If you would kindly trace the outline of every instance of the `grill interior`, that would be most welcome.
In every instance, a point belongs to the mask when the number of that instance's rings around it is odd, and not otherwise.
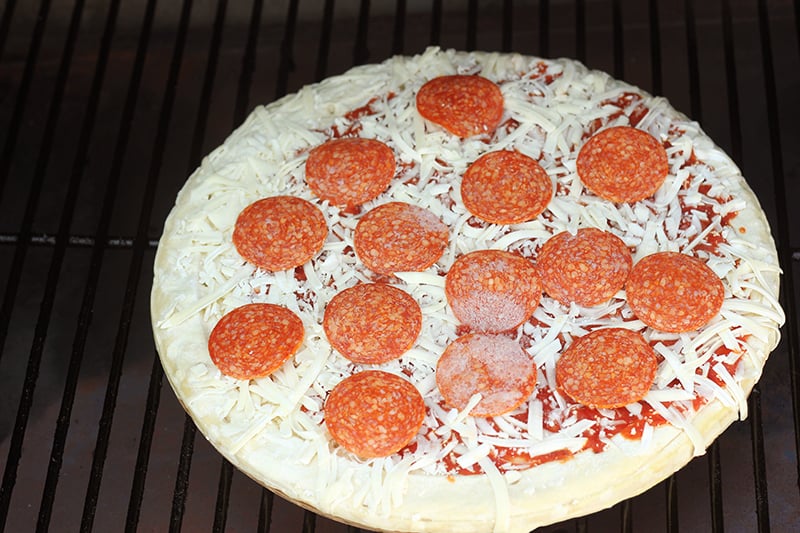
[[[367,0],[196,1],[116,0],[6,0],[0,7],[0,388],[0,528],[9,531],[169,530],[349,532],[358,530],[312,514],[271,494],[232,468],[199,436],[163,378],[149,326],[149,297],[154,253],[164,220],[185,178],[255,106],[360,63],[380,61],[394,53],[413,54],[433,44],[447,48],[511,51],[548,57],[570,56],[661,96],[697,121],[739,164],[769,217],[784,271],[781,300],[788,317],[781,342],[750,399],[750,418],[733,425],[702,457],[643,495],[595,515],[542,529],[546,531],[791,531],[800,529],[798,325],[800,242],[800,133],[800,5],[789,0],[638,1],[634,0],[504,0],[371,2]]]

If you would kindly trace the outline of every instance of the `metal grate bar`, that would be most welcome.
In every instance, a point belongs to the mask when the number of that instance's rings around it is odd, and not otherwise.
[[[549,30],[550,24],[550,4],[549,0],[541,0],[539,6],[539,54],[543,57],[550,57],[550,34]]]
[[[202,157],[204,143],[207,127],[208,115],[202,110],[209,109],[217,68],[227,8],[227,0],[218,0],[210,42],[205,74],[203,80],[200,101],[198,108],[197,119],[191,144],[189,158],[186,169],[187,176],[198,164]],[[178,468],[173,495],[172,508],[170,519],[170,531],[178,531],[183,521],[189,486],[189,479],[196,432],[196,427],[187,413],[186,413]]]
[[[266,77],[280,98],[296,85],[324,78],[345,53],[358,65],[370,60],[370,45],[395,53],[420,52],[422,46],[444,42],[479,50],[494,41],[506,52],[523,44],[543,57],[562,53],[566,19],[577,59],[587,62],[587,54],[609,60],[614,77],[649,75],[630,50],[638,38],[649,46],[650,92],[658,94],[677,84],[678,98],[685,97],[692,119],[725,129],[732,158],[741,165],[744,156],[771,164],[771,175],[761,184],[776,195],[767,201],[783,268],[781,302],[788,316],[778,362],[786,366],[793,413],[776,415],[776,391],[765,382],[755,388],[748,401],[751,419],[737,430],[745,440],[719,439],[695,465],[670,478],[652,495],[623,502],[610,511],[551,526],[547,531],[634,531],[647,526],[646,508],[655,505],[667,531],[678,532],[698,516],[716,533],[736,526],[738,498],[755,511],[751,529],[782,531],[797,493],[785,490],[786,483],[800,479],[800,391],[796,280],[800,250],[791,242],[795,217],[788,206],[795,194],[793,140],[785,107],[779,105],[786,92],[783,68],[787,34],[800,52],[800,3],[718,1],[713,7],[687,0],[681,5],[651,0],[638,11],[624,0],[552,2],[548,0],[452,3],[437,0],[424,7],[431,27],[414,27],[421,6],[401,0],[388,7],[368,0],[304,4],[291,0],[277,22],[272,5],[256,0],[247,7],[219,0],[206,21],[197,2],[184,0],[181,11],[154,0],[140,3],[134,23],[129,23],[119,0],[100,1],[105,21],[89,18],[85,0],[43,1],[33,6],[7,0],[0,16],[0,63],[13,73],[12,89],[0,95],[7,100],[0,161],[0,203],[23,178],[25,190],[14,229],[0,232],[5,291],[0,309],[0,361],[4,369],[21,359],[13,425],[3,445],[8,449],[0,493],[0,532],[20,518],[29,465],[27,450],[39,436],[41,405],[47,400],[48,353],[58,330],[59,300],[69,288],[70,249],[90,260],[77,282],[80,295],[70,330],[72,345],[62,351],[65,371],[58,374],[52,426],[45,429],[40,485],[33,482],[36,529],[48,530],[64,516],[73,440],[78,438],[81,401],[103,402],[98,426],[87,441],[94,450],[83,501],[76,497],[82,532],[97,529],[106,512],[102,505],[116,451],[113,434],[125,416],[123,370],[131,365],[136,327],[148,257],[158,245],[151,222],[159,183],[171,177],[161,169],[174,152],[170,137],[186,125],[187,175],[201,162],[213,116],[206,112],[216,100],[215,86],[233,90],[232,116],[237,125],[247,116],[251,94],[263,94],[263,87],[254,87],[256,68],[275,68]],[[132,451],[135,458],[128,501],[122,497],[119,523],[131,532],[153,518],[147,502],[168,478],[165,520],[171,532],[196,528],[189,494],[217,500],[207,512],[214,532],[239,528],[239,490],[251,497],[251,527],[262,533],[286,528],[278,496],[245,480],[225,459],[201,462],[196,427],[186,413],[170,414],[174,398],[161,395],[164,375],[158,358],[148,345],[136,410],[144,415]],[[109,331],[113,339],[111,366],[99,394],[91,397],[82,389],[94,333],[102,320],[93,314],[101,297],[101,274],[115,249],[131,257],[115,301],[121,308]],[[129,208],[138,218],[135,232],[111,234],[114,205],[123,201],[124,161],[141,152],[142,142],[130,131],[133,120],[155,94],[160,113],[151,139],[142,141],[150,158],[141,204]],[[111,171],[104,175],[95,231],[71,231],[90,173],[86,170],[96,134],[104,126],[103,101],[123,104],[117,137],[112,137]],[[59,126],[77,106],[71,98],[77,87],[80,106],[76,151],[67,155],[71,173],[58,201],[56,233],[42,232],[37,226],[48,201],[45,188],[58,160]],[[45,268],[29,327],[30,339],[23,354],[13,348],[17,332],[8,325],[23,314],[24,279],[32,266]],[[197,108],[188,110],[195,124],[179,123],[178,78],[187,66],[204,71]],[[137,38],[124,94],[113,95],[113,39],[123,38],[122,28]],[[310,533],[361,532],[360,528],[329,523],[325,518],[294,508],[292,529]],[[237,79],[222,79],[217,70],[226,48],[222,34],[235,28],[247,43],[235,52],[241,68]],[[48,100],[42,125],[36,124],[31,171],[15,173],[26,157],[24,140],[43,81]],[[167,436],[158,418],[168,416],[176,429],[173,480],[153,466],[165,458],[157,452]],[[144,76],[160,34],[170,37],[170,64],[164,80]],[[750,92],[766,103],[763,123],[770,126],[759,141],[747,127]],[[208,24],[207,57],[190,54],[188,34],[191,23]],[[726,102],[702,97],[714,86],[704,65],[711,50],[720,55],[718,93]],[[99,40],[89,74],[81,72],[77,47],[82,39]],[[776,453],[775,416],[792,425],[794,441]],[[337,38],[340,16],[353,8],[354,34]],[[391,37],[371,34],[370,24],[390,20]],[[264,66],[261,50],[276,50],[277,64]],[[720,33],[719,44],[703,32],[710,23]],[[308,17],[316,17],[315,37],[296,32],[314,23]],[[745,469],[730,461],[731,445],[746,464]],[[16,36],[16,17],[33,18]],[[779,20],[776,15],[794,7],[793,20]],[[603,51],[590,49],[599,34],[605,41]],[[215,481],[194,483],[193,470]],[[687,78],[675,82],[670,76],[675,67]],[[91,79],[86,90],[80,90],[81,75]],[[64,40],[53,53],[52,35]],[[744,495],[732,491],[736,483],[743,483]],[[700,495],[698,504],[686,499],[688,493]],[[677,49],[680,59],[661,51]],[[97,35],[84,31],[96,24]],[[303,65],[294,78],[296,60]],[[790,462],[797,471],[783,472]]]
[[[395,11],[392,44],[392,54],[401,54],[405,47],[405,29],[406,7],[406,0],[397,0]]]
[[[31,41],[17,95],[5,142],[0,160],[0,201],[2,201],[19,135],[18,135],[30,93],[31,84],[38,65],[40,51],[51,4],[51,0],[43,0],[38,11]],[[13,11],[13,6],[8,6],[3,15],[10,21]]]
[[[368,30],[369,26],[370,0],[361,0],[359,8],[359,12],[356,33],[355,43],[353,49],[353,65],[360,65],[365,64],[369,57],[369,51],[367,43]]]
[[[149,220],[148,203],[152,204],[151,196],[158,179],[158,174],[163,161],[166,139],[171,122],[176,95],[179,74],[185,48],[193,0],[184,0],[179,21],[166,85],[166,89],[159,114],[159,118],[143,204],[141,218]],[[158,357],[154,357],[153,367],[147,394],[145,415],[142,428],[126,520],[126,529],[133,532],[138,524],[156,416],[158,409],[163,373]],[[98,233],[103,234],[109,223],[117,187],[110,187],[103,205],[110,206],[108,210],[104,210],[102,219],[98,226]],[[132,314],[133,299],[138,281],[138,276],[136,281],[130,281],[126,296],[125,310]],[[135,265],[143,253],[142,246],[136,244],[141,237],[141,228],[134,242],[134,257],[130,272],[136,272],[137,277],[139,269]],[[125,323],[130,323],[130,317],[125,317]],[[129,295],[131,302],[127,306]]]
[[[478,0],[469,0],[468,4],[465,49],[469,51],[477,49],[477,30],[478,8]]]
[[[9,509],[12,492],[16,481],[23,443],[38,373],[39,360],[32,351],[25,376],[24,386],[18,409],[7,460],[0,489],[0,529],[4,528]],[[26,68],[11,123],[11,130],[5,146],[2,168],[0,170],[0,199],[9,172],[14,148],[33,74],[33,68]],[[16,248],[9,282],[7,286],[0,316],[0,359],[2,356],[8,330],[8,324],[16,295],[17,284],[12,285],[13,278],[21,277],[25,246]],[[61,63],[57,86],[48,114],[47,124],[53,124],[58,116],[64,90],[67,66],[71,60],[71,52],[68,45]],[[39,16],[27,61],[33,63],[37,61],[49,9],[49,2],[44,2],[40,7]],[[35,185],[43,179],[44,169],[44,162],[40,161],[34,179],[31,197],[39,198]],[[33,217],[27,215],[36,209],[26,209],[25,222]],[[49,144],[46,138],[42,146]]]
[[[0,162],[0,203],[3,198],[6,184],[8,179],[29,93],[38,60],[50,4],[49,0],[44,0],[41,4],[18,90]],[[0,361],[2,359],[8,328],[22,272],[22,266],[26,249],[23,247],[16,250],[0,310]],[[10,455],[0,492],[0,511],[4,511],[3,516],[7,514],[11,488],[13,487],[15,473],[9,474],[9,468],[15,468],[12,461]],[[25,236],[25,227],[30,228],[30,224],[25,224],[33,215],[31,209],[26,209],[20,231],[21,235]],[[13,12],[9,7],[4,14],[10,18]],[[36,194],[36,183],[32,183],[31,194]],[[10,477],[6,478],[7,473]]]
[[[259,38],[259,30],[261,26],[261,16],[263,8],[263,0],[254,0],[249,18],[250,22],[247,35],[248,35],[245,50],[242,61],[242,66],[238,86],[237,96],[235,102],[234,116],[237,123],[240,123],[244,121],[249,110],[249,91],[251,89],[256,62],[256,50]]]
[[[128,532],[135,532],[138,525],[144,493],[146,477],[157,413],[160,400],[160,395],[163,379],[163,370],[159,359],[155,353],[153,359],[153,364],[145,405],[145,413],[140,434],[141,436],[136,462],[134,469],[134,475],[129,500],[124,529]]]
[[[124,306],[112,354],[111,363],[102,412],[98,426],[98,430],[81,521],[81,531],[90,531],[93,526],[104,468],[107,456],[124,356],[126,326],[124,312]],[[134,116],[155,14],[156,0],[148,0],[137,45],[133,69],[124,101],[124,107],[113,155],[112,165],[109,174],[110,180],[106,193],[104,209],[107,202],[112,204],[122,167],[130,136],[130,126]],[[100,232],[106,231],[101,227]]]
[[[2,57],[5,48],[5,44],[9,33],[10,25],[15,9],[17,0],[8,0],[5,5],[2,16],[0,19],[0,57]]]
[[[227,518],[228,509],[230,498],[230,491],[233,473],[233,467],[228,461],[223,459],[220,470],[214,519],[212,530],[215,533],[220,533],[224,531]]]
[[[180,531],[182,525],[188,491],[189,477],[196,433],[196,427],[190,416],[187,413],[185,416],[183,434],[181,445],[178,467],[173,495],[172,505],[169,526],[169,531]]]
[[[326,75],[328,63],[328,54],[330,46],[332,31],[335,0],[325,0],[320,36],[317,53],[317,61],[315,73],[315,81],[321,81]]]
[[[134,238],[130,237],[114,236],[107,236],[104,241],[100,241],[94,236],[72,234],[67,237],[66,246],[76,248],[93,248],[99,241],[101,246],[107,249],[128,249],[133,247]],[[57,241],[57,236],[49,234],[38,233],[30,235],[27,241],[27,246],[37,246],[52,247],[56,245]],[[20,234],[0,234],[0,245],[21,245],[22,242]],[[151,239],[148,242],[147,246],[152,249],[158,248],[158,239]]]
[[[503,0],[502,25],[502,51],[507,53],[511,52],[513,44],[512,34],[513,32],[513,0]]]
[[[294,68],[294,41],[298,11],[298,6],[299,0],[291,0],[285,22],[283,38],[281,42],[280,53],[280,60],[278,70],[276,89],[276,98],[280,98],[286,94],[288,90],[288,80],[289,74]]]
[[[6,296],[12,303],[17,291],[9,289],[18,285],[24,259],[24,251],[28,244],[25,236],[29,234],[42,180],[53,142],[53,134],[56,130],[55,123],[58,117],[68,70],[71,63],[75,40],[84,2],[78,2],[75,6],[56,86],[56,95],[45,126],[45,138],[32,185],[32,190],[19,236]],[[49,521],[57,477],[63,454],[63,443],[69,418],[69,409],[62,404],[42,501],[38,529],[46,529]],[[24,416],[26,423],[33,395],[35,376],[31,383],[26,377],[26,390],[20,403],[20,414],[15,432],[18,437],[12,440],[4,483],[4,490],[1,530],[8,513],[8,502],[13,485],[13,478],[7,474],[18,466],[21,451],[17,448],[22,445],[26,424],[20,424],[20,416]],[[52,241],[57,247],[48,277],[48,294],[54,292],[61,260],[72,207],[75,193],[67,195],[68,200],[64,209],[65,216],[62,221],[58,237]],[[82,130],[79,152],[85,152],[94,122],[91,117],[95,114],[91,106]],[[32,350],[29,375],[36,374],[41,356],[41,343],[37,343]],[[101,58],[91,92],[90,102],[97,101],[104,62]],[[76,189],[83,157],[78,157],[71,181],[70,191]],[[49,318],[54,296],[46,296],[42,303],[42,318]],[[101,49],[101,57],[109,47],[106,39]],[[68,386],[65,396],[70,394]],[[70,364],[70,373],[74,367]]]
[[[432,6],[431,19],[430,44],[435,46],[440,44],[441,37],[442,17],[442,0],[434,0]]]
[[[684,16],[686,23],[687,56],[690,103],[690,113],[692,118],[700,123],[704,122],[700,89],[700,75],[697,38],[694,7],[692,0],[684,0]],[[719,532],[724,531],[724,524],[721,479],[722,474],[720,461],[719,444],[716,440],[709,447],[706,460],[708,465],[710,510],[712,531]]]
[[[663,93],[662,82],[661,61],[661,38],[660,19],[657,0],[650,0],[648,8],[650,40],[651,68],[651,87],[652,93],[657,95]]]
[[[758,16],[762,64],[764,69],[764,87],[766,95],[766,105],[768,121],[773,126],[769,128],[770,161],[772,166],[772,179],[776,193],[776,216],[778,223],[777,240],[780,263],[784,266],[782,305],[789,319],[785,327],[788,343],[795,442],[795,463],[800,480],[800,382],[797,375],[800,370],[800,343],[798,331],[798,322],[790,317],[797,317],[795,282],[793,273],[789,234],[790,223],[788,214],[786,176],[783,161],[782,140],[780,128],[780,114],[777,106],[778,92],[775,79],[776,73],[773,61],[773,53],[768,8],[765,0],[758,0]],[[758,487],[764,490],[758,494],[766,501],[767,476],[763,456],[755,463]],[[795,21],[800,20],[800,13],[795,9]],[[768,514],[763,524],[769,529]],[[795,35],[800,46],[800,34]],[[763,511],[759,514],[760,524]],[[757,430],[762,431],[760,424]],[[763,445],[763,439],[758,444]]]
[[[576,50],[576,59],[585,64],[587,55],[586,32],[586,15],[585,0],[576,0],[575,5],[575,30],[576,40],[575,44]]]

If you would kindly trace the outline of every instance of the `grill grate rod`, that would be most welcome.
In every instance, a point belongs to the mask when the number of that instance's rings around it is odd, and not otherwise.
[[[71,207],[76,199],[79,180],[78,158],[70,180],[55,247],[47,277],[46,286],[35,328],[35,335],[29,357],[21,396],[0,492],[0,530],[5,527],[11,496],[15,483],[28,421],[33,402],[46,335],[55,298],[56,288],[66,248],[65,243],[72,217]],[[1,313],[0,348],[4,344],[8,329],[8,321],[16,296],[27,250],[27,237],[30,233],[53,143],[67,78],[69,72],[82,10],[82,2],[78,2],[74,9],[56,80],[56,86],[46,121],[45,133],[31,185],[31,189],[20,229],[20,244],[16,246]],[[44,29],[49,13],[49,1],[41,4],[32,45],[24,77],[28,82],[20,94],[12,121],[11,138],[16,137],[27,95],[29,80],[28,74],[29,66],[37,61],[41,36],[39,32]],[[46,528],[54,493],[53,476],[49,469],[42,501],[42,512],[39,516],[38,526]],[[60,466],[61,453],[54,455],[55,463],[50,465],[51,470]],[[3,170],[5,178],[10,167],[10,157]],[[14,141],[5,145],[13,151]]]
[[[157,129],[140,220],[140,227],[134,242],[134,258],[129,272],[128,285],[123,309],[128,313],[123,324],[130,323],[141,264],[142,246],[138,244],[142,234],[141,219],[145,219],[145,229],[150,217],[147,212],[152,204],[155,187],[162,162],[176,95],[179,75],[186,43],[193,0],[184,0],[178,25],[166,86],[165,95],[161,105]],[[163,373],[159,358],[154,354],[153,363],[146,402],[145,416],[143,422],[126,519],[126,531],[135,531],[139,519],[156,417],[158,410]],[[103,205],[113,205],[116,191],[110,191]],[[107,222],[100,225],[101,228],[107,226]]]
[[[16,0],[7,0],[2,16],[0,19],[0,57],[2,57],[5,49],[5,43],[9,33],[10,24],[16,5]]]
[[[125,313],[129,305],[127,292],[112,354],[111,363],[101,416],[98,425],[98,430],[81,520],[80,531],[90,531],[93,526],[105,462],[107,455],[124,355],[127,327]],[[132,74],[126,92],[123,111],[116,142],[114,149],[111,169],[108,174],[110,179],[103,202],[103,218],[112,210],[117,184],[121,174],[124,156],[129,142],[130,126],[133,120],[139,91],[142,79],[145,60],[155,13],[156,0],[149,0],[145,10],[142,27],[137,46]],[[98,232],[102,233],[106,231],[105,227],[99,226]],[[135,263],[135,257],[131,262],[132,268]]]
[[[684,0],[684,16],[686,23],[687,59],[689,77],[690,108],[691,118],[703,124],[703,111],[700,90],[700,73],[698,57],[699,56],[694,8],[692,0]],[[716,439],[709,447],[706,458],[708,467],[710,510],[711,514],[711,527],[713,532],[720,532],[724,530],[724,520],[721,483],[722,475],[720,460],[719,444]]]
[[[772,179],[775,191],[776,203],[776,216],[778,224],[777,240],[779,259],[784,268],[782,304],[787,317],[797,317],[796,298],[789,233],[790,225],[786,202],[787,194],[780,128],[780,115],[777,107],[778,95],[775,78],[776,74],[773,59],[768,9],[765,0],[758,0],[758,22],[760,35],[761,57],[764,71],[763,75],[769,131],[770,160],[772,167]],[[795,461],[798,479],[800,479],[800,383],[797,378],[800,367],[800,351],[797,321],[789,319],[784,329],[787,335],[795,442]],[[765,461],[762,454],[755,463],[757,488],[759,489],[759,527],[763,524],[764,530],[769,530],[766,493],[767,479]],[[763,453],[763,440],[761,425],[757,427],[759,440],[753,444],[758,445]],[[800,15],[795,8],[795,21],[800,23]],[[800,34],[796,35],[800,46]]]
[[[54,247],[58,241],[58,236],[44,233],[30,234],[27,240],[23,241],[22,236],[18,234],[0,234],[0,246],[5,245],[14,246],[26,242],[27,246],[46,247]],[[104,241],[100,241],[100,246],[109,249],[129,249],[133,247],[134,239],[128,236],[107,236]],[[99,241],[93,236],[72,234],[67,237],[66,246],[72,248],[93,248]],[[157,248],[159,242],[158,238],[149,238],[147,246],[152,249]]]
[[[6,185],[9,175],[14,152],[19,138],[19,133],[27,103],[33,78],[38,66],[39,56],[51,5],[51,0],[43,0],[38,11],[31,41],[24,68],[15,101],[12,107],[13,111],[9,124],[7,135],[0,160],[0,202],[2,202]],[[6,19],[2,22],[10,21],[13,14],[13,6],[8,6],[4,13]],[[2,33],[3,45],[8,31]]]
[[[99,272],[106,249],[132,249],[134,260],[130,267],[102,420],[84,512],[84,530],[92,526],[114,416],[116,397],[145,253],[158,243],[146,235],[165,142],[156,143],[136,237],[107,235],[108,220],[102,217],[95,236],[68,234],[76,192],[68,192],[57,235],[32,234],[33,219],[39,203],[36,176],[42,183],[53,143],[50,126],[44,132],[37,168],[19,234],[0,234],[0,247],[13,246],[14,256],[2,310],[9,316],[17,296],[12,281],[22,275],[27,250],[33,246],[54,247],[36,328],[0,497],[0,530],[5,522],[38,377],[38,370],[64,254],[68,248],[92,248],[91,267]],[[789,317],[795,317],[793,264],[800,252],[790,246],[781,140],[768,6],[764,0],[759,0],[757,47],[760,43],[769,120],[772,125],[769,144],[777,209],[777,237],[784,273],[782,303]],[[70,421],[70,417],[99,277],[93,269],[87,279],[75,336],[38,519],[39,530],[48,528]],[[142,501],[163,376],[158,359],[154,357],[126,525],[135,529]],[[749,401],[756,507],[759,531],[770,531],[770,517],[760,388],[756,387]],[[742,140],[732,18],[729,0],[721,0],[725,70],[733,160],[742,162]],[[181,529],[196,429],[187,414],[170,524],[173,531]],[[691,0],[684,0],[691,114],[698,121],[702,116],[695,12]],[[261,4],[260,0],[254,4],[234,112],[240,123],[246,111],[255,62]],[[712,530],[724,530],[719,447],[715,443],[707,454]],[[277,84],[278,95],[285,93],[293,62],[293,44],[298,2],[291,1],[285,24]],[[790,360],[796,453],[800,453],[797,324],[790,320],[785,328]],[[13,114],[3,150],[15,153],[16,133],[21,127],[33,75],[23,74]],[[653,92],[661,93],[661,65],[658,2],[649,1]],[[72,62],[70,28],[60,64],[65,73],[58,76],[48,114],[48,125],[59,117],[66,77]],[[224,459],[220,471],[215,530],[225,529],[233,470]],[[623,77],[624,63],[621,1],[614,0],[612,14],[615,76]],[[665,482],[668,531],[679,530],[677,479],[673,476]],[[73,175],[82,178],[88,144],[95,125],[93,119],[84,119]],[[576,56],[585,61],[586,47],[584,0],[575,0]],[[35,71],[47,16],[37,19],[24,72]],[[354,48],[353,58],[366,62],[369,0],[362,0],[360,18],[365,23]],[[272,522],[273,494],[263,490],[259,510],[258,531],[269,531]],[[397,0],[393,51],[400,53],[404,47],[405,1]],[[113,29],[115,16],[109,15],[105,52],[100,52],[93,86],[99,93]],[[161,141],[165,140],[169,126],[174,88],[169,83],[157,132]],[[192,170],[201,157],[207,114],[200,112],[192,150]],[[539,2],[540,55],[548,53],[547,28],[549,1]],[[512,0],[504,0],[502,47],[511,47]],[[16,2],[7,3],[0,22],[0,56],[2,52]],[[632,531],[633,505],[629,500],[618,507],[621,531]],[[466,42],[477,45],[477,2],[472,2]],[[325,76],[331,43],[323,40],[318,50],[317,72]],[[209,89],[200,101],[210,102],[216,66],[216,56],[205,73]],[[434,4],[431,36],[441,33],[441,2]],[[0,197],[9,175],[11,157],[0,163]],[[128,92],[124,115],[135,112],[139,88]],[[317,516],[306,512],[302,531],[317,530]],[[117,192],[107,192],[102,209],[111,211]],[[127,140],[117,142],[115,161],[128,151]],[[7,319],[0,326],[0,359],[7,330]],[[575,521],[577,531],[588,531],[586,518]],[[181,65],[176,43],[171,71]],[[332,6],[325,22],[329,39],[332,26]],[[39,5],[39,12],[49,13],[49,0]],[[220,48],[221,36],[209,55],[215,57]],[[73,18],[86,0],[76,0]],[[132,86],[141,82],[142,72],[132,77]],[[120,171],[110,173],[110,180],[120,180]],[[91,98],[88,110],[96,109],[97,98]],[[795,10],[795,23],[800,31],[800,13]],[[224,18],[215,21],[223,32]],[[117,187],[109,180],[107,191]],[[91,500],[92,482],[96,490]]]
[[[84,155],[76,159],[64,208],[58,236],[51,240],[56,247],[53,257],[47,284],[48,292],[54,292],[61,261],[63,258],[66,236],[75,202],[80,172],[94,124],[93,116],[97,107],[91,103],[98,101],[104,61],[100,59],[89,99],[90,105],[81,131],[78,152]],[[52,132],[56,130],[54,122],[58,114],[57,108],[63,97],[63,88],[66,78],[66,70],[71,60],[77,22],[80,18],[83,7],[82,0],[75,7],[65,50],[54,99],[57,103],[52,109],[45,128],[46,138],[38,161],[42,166],[35,174],[28,211],[32,214],[35,210],[35,203],[33,195],[37,195],[52,146]],[[58,474],[63,457],[64,445],[71,407],[71,402],[63,401],[59,414],[50,461],[37,524],[40,529],[46,529],[50,517]],[[23,257],[28,243],[23,237],[30,233],[29,227],[31,223],[26,215],[26,221],[20,234],[15,255],[15,265],[9,278],[9,283],[18,283],[22,265],[22,258],[17,264],[17,257]],[[42,302],[42,311],[53,306],[52,297],[46,296]],[[70,389],[70,377],[68,377],[64,394],[65,398],[70,395],[74,396],[74,386]],[[20,409],[30,410],[30,405],[24,405],[21,400]],[[31,361],[41,358],[41,354],[32,354]],[[4,501],[3,521],[7,513],[7,503]],[[70,376],[74,372],[74,365],[70,363]],[[20,459],[13,461],[9,460],[9,465],[16,464]],[[32,389],[28,395],[33,395]],[[15,445],[12,441],[12,451]],[[107,51],[108,46],[102,48]]]
[[[258,39],[262,6],[262,0],[258,0],[253,4],[246,47],[242,63],[234,114],[234,122],[239,123],[245,120],[248,109],[248,96],[252,81],[252,73],[255,62],[255,51]],[[187,414],[185,422],[180,463],[177,477],[172,509],[171,524],[173,528],[179,527],[182,522],[188,485],[194,439],[196,428]],[[200,110],[207,108],[212,92],[225,18],[227,2],[221,1],[218,5],[201,99]],[[218,531],[224,530],[230,498],[231,483],[234,474],[232,465],[223,459],[220,472],[213,530]],[[204,118],[196,131],[193,139],[188,171],[192,170],[199,163],[206,129],[206,123]],[[263,488],[259,514],[259,522],[264,524],[264,517],[269,517],[272,507],[272,499],[263,497]]]

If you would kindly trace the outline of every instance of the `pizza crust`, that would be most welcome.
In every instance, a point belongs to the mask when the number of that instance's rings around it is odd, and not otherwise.
[[[780,270],[768,224],[757,199],[731,160],[694,124],[659,99],[570,60],[553,61],[583,83],[595,83],[598,90],[633,91],[691,133],[695,156],[724,174],[725,193],[734,198],[738,207],[727,241],[738,253],[735,272],[726,272],[735,283],[725,283],[735,306],[723,306],[723,319],[736,322],[749,333],[738,375],[741,381],[723,398],[713,399],[688,418],[655,427],[648,438],[634,441],[616,435],[601,453],[581,452],[565,462],[552,461],[527,470],[500,473],[491,460],[477,460],[486,474],[445,476],[411,468],[414,458],[361,461],[331,445],[321,425],[301,410],[313,406],[326,385],[335,355],[326,341],[320,326],[305,316],[306,342],[290,368],[271,377],[245,384],[222,376],[210,362],[206,344],[212,326],[229,308],[246,303],[255,270],[237,259],[228,235],[239,211],[257,198],[280,193],[287,188],[287,177],[300,172],[305,152],[326,138],[313,125],[331,123],[349,111],[366,105],[374,96],[404,90],[409,83],[459,71],[479,70],[484,77],[504,79],[542,60],[516,55],[429,50],[421,56],[392,58],[381,64],[359,67],[253,111],[244,124],[204,160],[182,189],[166,222],[156,256],[151,304],[154,338],[167,377],[180,402],[212,445],[238,469],[280,495],[320,514],[363,527],[388,531],[521,531],[601,510],[650,488],[700,454],[733,420],[746,417],[746,397],[759,377],[767,357],[778,343],[783,314],[777,302]],[[433,135],[445,154],[456,150],[455,141]],[[640,256],[653,251],[644,239],[636,251]],[[412,119],[413,129],[426,128],[421,118]],[[396,145],[401,160],[411,147]],[[423,273],[405,279],[430,281]],[[512,108],[520,104],[512,99],[506,105]]]

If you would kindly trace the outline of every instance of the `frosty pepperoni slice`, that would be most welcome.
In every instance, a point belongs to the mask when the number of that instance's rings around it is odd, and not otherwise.
[[[624,286],[632,265],[632,257],[630,251],[622,240],[613,234],[596,228],[581,228],[574,235],[566,231],[553,236],[545,242],[537,259],[538,268],[544,290],[546,294],[566,305],[574,302],[583,306],[595,306],[607,301]]]
[[[422,397],[414,385],[399,376],[380,370],[368,370],[354,374],[337,384],[328,396],[324,407],[325,423],[333,439],[344,448],[362,458],[386,457],[402,449],[414,438],[421,428],[426,413]]]
[[[575,340],[556,362],[556,380],[558,388],[576,402],[595,408],[616,408],[641,400],[651,388],[654,381],[658,363],[656,353],[640,333],[622,328],[608,328],[593,331]]]
[[[541,284],[539,276],[533,263],[523,257],[501,250],[479,250],[463,255],[457,259],[446,276],[445,291],[448,302],[455,316],[461,323],[479,331],[488,332],[500,332],[515,328],[527,320],[537,307],[541,297]]]
[[[369,283],[355,286],[344,290],[334,296],[327,305],[323,319],[323,326],[326,336],[333,347],[351,361],[364,364],[380,364],[399,357],[413,345],[421,330],[422,314],[419,305],[408,293],[396,287],[383,283]]]
[[[453,134],[463,138],[485,133],[491,134],[500,123],[503,113],[504,99],[499,87],[491,81],[483,77],[475,75],[450,75],[432,79],[423,85],[417,93],[416,101],[417,109],[421,116],[441,126]]]
[[[501,415],[513,410],[524,402],[533,392],[536,381],[536,367],[532,359],[523,349],[517,341],[502,335],[478,333],[471,333],[460,337],[448,345],[438,361],[435,375],[437,386],[447,405],[463,410],[474,394],[481,394],[481,399],[470,412],[471,415],[484,417]]]
[[[300,318],[289,309],[274,304],[262,303],[252,303],[236,308],[222,317],[213,329],[209,337],[208,346],[211,359],[222,373],[237,379],[247,380],[268,376],[281,367],[286,360],[296,353],[303,341],[304,335],[304,327]]]
[[[394,153],[387,145],[374,139],[358,138],[340,138],[328,141],[316,147],[309,153],[306,164],[306,181],[313,192],[320,198],[340,207],[352,208],[375,198],[387,188],[395,174],[396,164]]]
[[[431,212],[421,207],[401,202],[392,202],[376,207],[365,214],[357,224],[354,234],[354,248],[360,260],[372,271],[382,274],[391,274],[395,272],[422,271],[434,264],[441,256],[448,243],[449,232],[447,226]]]
[[[632,269],[626,285],[627,300],[635,315],[647,325],[664,332],[686,332],[695,330],[707,324],[720,311],[724,298],[724,288],[721,280],[705,263],[687,255],[675,252],[660,252],[642,258]]]
[[[536,160],[518,152],[506,150],[486,153],[478,159],[468,168],[463,177],[461,187],[461,194],[464,205],[470,213],[487,222],[501,224],[513,224],[532,220],[544,211],[553,194],[552,182],[546,172]]]
[[[666,151],[664,147],[655,137],[644,131],[628,126],[619,126],[603,130],[592,136],[582,147],[577,158],[577,172],[585,187],[601,198],[617,203],[638,201],[653,195],[666,179],[669,169]]]
[[[320,251],[326,238],[328,230],[324,216],[320,210],[308,201],[293,196],[276,196],[259,200],[248,206],[240,213],[235,224],[232,236],[233,243],[240,255],[247,261],[266,271],[279,271],[297,267],[305,263]]]

